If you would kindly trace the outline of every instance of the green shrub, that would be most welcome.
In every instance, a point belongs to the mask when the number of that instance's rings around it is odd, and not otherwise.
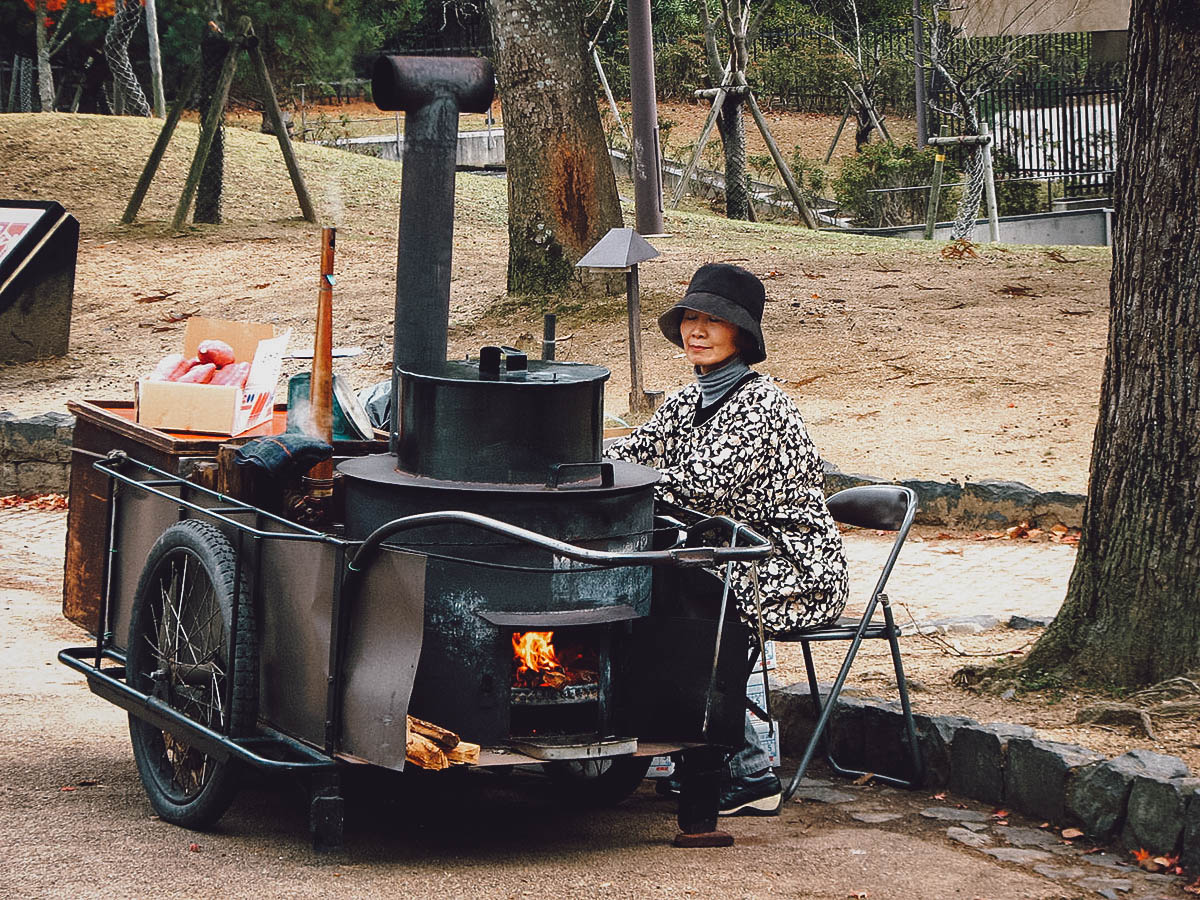
[[[871,189],[926,185],[930,183],[936,152],[930,148],[919,150],[911,145],[895,145],[884,142],[868,144],[858,156],[845,160],[841,173],[833,183],[835,196],[842,210],[859,226],[876,227],[911,224],[922,219],[928,195],[927,191],[910,191],[890,193],[867,193]],[[953,215],[954,198],[944,192],[938,218],[943,221]],[[943,183],[957,180],[957,173],[947,161],[943,171]]]
[[[999,180],[1008,177],[1017,177],[1018,168],[1014,159],[1002,150],[997,149],[993,155],[993,172],[997,182],[995,186],[998,214],[1002,216],[1009,215],[1025,215],[1045,210],[1046,206],[1044,182],[1032,181],[1018,181],[1003,183]]]

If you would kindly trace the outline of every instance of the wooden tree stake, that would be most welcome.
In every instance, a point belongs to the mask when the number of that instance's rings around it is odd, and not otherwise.
[[[934,235],[937,213],[940,200],[940,194],[945,156],[945,149],[941,146],[937,146],[929,196],[927,203],[925,230],[923,236],[923,240],[932,240]],[[943,138],[947,136],[949,130],[948,126],[942,125],[940,134]]]
[[[172,105],[158,138],[120,221],[124,224],[131,224],[135,219],[181,116],[187,101],[193,93],[201,75],[202,64],[199,58],[191,69],[183,90]]]
[[[182,229],[194,197],[222,115],[226,105],[230,87],[236,68],[236,51],[249,25],[249,20],[244,17],[239,20],[238,31],[239,37],[229,43],[223,65],[208,109],[202,124],[199,141],[172,223],[172,229],[178,231]]]
[[[747,91],[747,99],[751,114],[766,143],[777,168],[781,174],[804,223],[808,228],[816,230],[818,226],[816,218],[800,191],[785,160],[782,156],[757,103],[752,91]]]
[[[272,127],[275,131],[284,160],[304,218],[308,221],[315,223],[317,219],[315,211],[297,162],[291,142],[283,122],[276,95],[271,82],[259,41],[252,28],[247,43],[252,64],[258,77],[262,90],[262,100]]]

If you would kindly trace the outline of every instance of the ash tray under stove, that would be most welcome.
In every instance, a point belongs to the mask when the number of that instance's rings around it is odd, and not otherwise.
[[[509,744],[513,749],[532,758],[549,761],[592,759],[635,754],[639,744],[636,738],[610,737],[599,739],[594,735],[556,735],[554,736],[514,738]]]

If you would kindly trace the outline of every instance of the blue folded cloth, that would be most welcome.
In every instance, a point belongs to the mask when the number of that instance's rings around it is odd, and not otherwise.
[[[298,433],[286,433],[252,440],[237,449],[235,458],[238,465],[255,465],[276,478],[289,478],[305,474],[318,463],[332,457],[333,447],[322,440]]]

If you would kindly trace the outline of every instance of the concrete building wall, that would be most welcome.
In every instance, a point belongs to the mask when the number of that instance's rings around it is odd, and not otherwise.
[[[1050,33],[1123,31],[1128,29],[1130,0],[966,0],[951,12],[952,21],[970,36],[985,36]]]

